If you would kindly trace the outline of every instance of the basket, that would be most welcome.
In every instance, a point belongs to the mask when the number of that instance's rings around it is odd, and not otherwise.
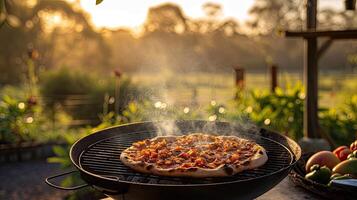
[[[353,191],[334,187],[330,187],[326,185],[318,183],[314,181],[305,178],[306,172],[305,167],[307,159],[314,154],[311,153],[309,154],[303,154],[301,158],[296,164],[293,168],[289,175],[290,180],[296,185],[302,187],[307,190],[311,192],[327,199],[349,199],[356,199],[357,193],[357,191]]]

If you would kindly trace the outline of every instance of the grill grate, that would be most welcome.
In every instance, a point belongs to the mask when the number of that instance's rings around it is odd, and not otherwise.
[[[280,144],[272,140],[257,135],[249,134],[237,134],[237,136],[255,141],[266,149],[268,157],[267,163],[263,166],[259,168],[242,172],[230,177],[218,178],[203,178],[169,177],[159,176],[140,173],[136,172],[124,165],[119,158],[122,151],[130,146],[134,142],[145,139],[155,137],[157,132],[153,131],[146,131],[144,132],[121,133],[117,136],[99,141],[96,143],[88,147],[80,156],[80,167],[91,173],[105,177],[111,178],[116,177],[120,181],[127,181],[135,183],[156,184],[169,184],[173,185],[218,183],[242,180],[247,180],[252,178],[256,178],[270,174],[290,165],[293,161],[293,156],[287,148]],[[197,131],[191,130],[185,130],[186,134]]]

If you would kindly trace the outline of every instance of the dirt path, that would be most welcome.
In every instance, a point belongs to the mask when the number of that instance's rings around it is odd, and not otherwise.
[[[0,199],[9,200],[51,200],[60,200],[69,193],[67,192],[59,191],[48,186],[44,181],[45,177],[61,172],[61,170],[57,164],[49,164],[45,161],[27,161],[29,162],[5,163],[0,164]]]

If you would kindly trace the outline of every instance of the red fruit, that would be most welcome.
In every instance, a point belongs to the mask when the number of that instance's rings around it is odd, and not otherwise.
[[[337,148],[332,152],[340,159],[338,160],[342,161],[346,160],[348,156],[351,152],[351,150],[346,146],[341,146]]]
[[[342,161],[346,160],[349,154],[351,153],[350,149],[344,149],[344,150],[340,152],[339,157],[340,160]]]
[[[353,151],[357,150],[357,140],[355,140],[352,144],[351,142],[350,149],[352,151]]]

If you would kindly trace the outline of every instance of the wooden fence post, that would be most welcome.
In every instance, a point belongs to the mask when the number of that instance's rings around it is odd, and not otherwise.
[[[245,72],[244,68],[238,67],[236,67],[234,68],[235,72],[235,83],[236,87],[240,89],[241,90],[243,90],[245,86],[244,79]]]
[[[270,68],[271,82],[271,92],[275,93],[274,92],[276,87],[278,87],[278,76],[277,78],[278,70],[278,66],[276,65],[272,65],[268,68]]]
[[[115,109],[115,113],[118,114],[119,114],[120,104],[120,79],[122,75],[122,73],[119,69],[115,69],[117,70],[114,70],[115,80],[115,103],[114,105]]]

